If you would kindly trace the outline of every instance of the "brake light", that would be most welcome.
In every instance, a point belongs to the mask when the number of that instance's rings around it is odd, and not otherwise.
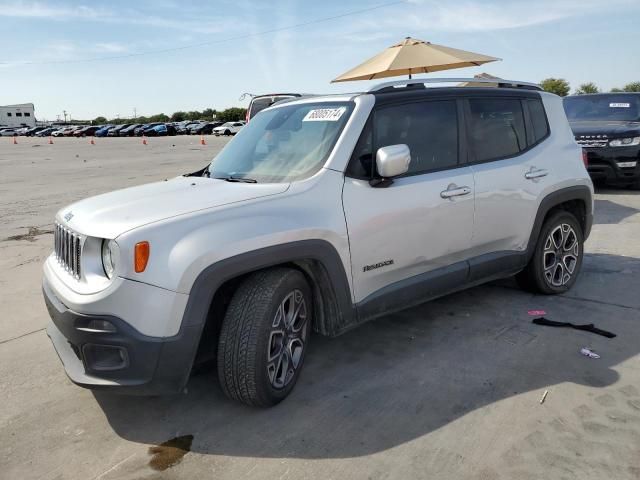
[[[245,120],[248,124],[249,120],[249,113],[250,109],[249,107],[246,111],[245,118]]]
[[[583,149],[582,150],[582,158],[585,168],[589,167],[588,166],[588,156],[587,152]]]
[[[135,272],[138,273],[144,272],[146,268],[148,261],[150,253],[150,246],[148,241],[142,241],[144,242],[139,242],[135,245],[134,254],[134,262]]]

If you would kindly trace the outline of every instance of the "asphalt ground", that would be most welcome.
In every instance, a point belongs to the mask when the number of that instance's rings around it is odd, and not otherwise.
[[[597,191],[595,221],[578,284],[563,296],[537,296],[519,291],[511,279],[481,286],[376,320],[333,340],[313,335],[304,371],[291,397],[275,408],[261,411],[230,401],[221,392],[214,372],[206,369],[191,377],[186,394],[152,398],[103,395],[74,386],[68,379],[44,330],[48,320],[40,289],[42,263],[52,248],[52,222],[57,209],[90,195],[179,175],[203,167],[228,140],[208,136],[202,146],[199,137],[152,138],[145,147],[139,138],[96,139],[95,146],[85,139],[18,139],[18,146],[0,137],[0,479],[145,479],[149,478],[370,479],[640,479],[640,193],[617,188]],[[533,325],[527,311],[543,309],[552,320],[589,323],[618,334],[613,340],[586,332]],[[594,360],[579,354],[585,346],[602,356]]]

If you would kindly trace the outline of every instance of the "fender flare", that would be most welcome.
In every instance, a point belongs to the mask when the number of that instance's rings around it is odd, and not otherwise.
[[[527,262],[530,260],[534,253],[535,248],[544,220],[549,212],[554,208],[564,203],[575,200],[583,201],[585,205],[585,219],[577,219],[582,222],[584,226],[584,240],[588,239],[593,222],[593,207],[592,194],[590,188],[586,185],[579,185],[560,189],[553,192],[544,197],[539,206],[532,229],[527,247]]]
[[[289,263],[312,260],[319,262],[326,273],[336,301],[337,312],[340,324],[350,323],[355,312],[351,295],[351,290],[343,263],[335,247],[326,240],[301,240],[263,248],[251,251],[219,261],[207,267],[198,275],[191,288],[188,301],[182,319],[181,328],[196,325],[204,325],[210,305],[217,290],[227,281],[242,275],[273,266]]]
[[[329,242],[322,240],[302,240],[255,250],[222,260],[207,267],[200,273],[192,285],[178,335],[169,340],[176,340],[162,347],[168,351],[159,360],[158,371],[170,371],[172,376],[172,391],[179,391],[186,385],[194,364],[211,304],[215,294],[224,283],[239,276],[276,265],[313,260],[319,262],[328,280],[322,287],[331,289],[335,299],[334,306],[325,316],[334,317],[325,319],[324,325],[320,325],[320,329],[323,334],[334,336],[356,324],[357,314],[351,298],[351,291],[346,272],[338,252]],[[321,289],[315,291],[323,293]]]

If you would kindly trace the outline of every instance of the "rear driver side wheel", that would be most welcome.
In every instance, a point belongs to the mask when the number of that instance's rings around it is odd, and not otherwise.
[[[312,299],[310,287],[303,274],[295,269],[276,268],[252,274],[243,282],[235,293],[225,315],[219,339],[218,354],[218,373],[220,383],[225,394],[231,398],[253,406],[272,406],[283,400],[293,389],[302,368],[312,325]]]
[[[525,269],[518,274],[516,278],[520,286],[529,291],[546,294],[557,294],[567,292],[576,281],[581,268],[583,257],[583,234],[580,224],[571,212],[561,211],[551,216],[544,224],[539,235],[533,256]]]

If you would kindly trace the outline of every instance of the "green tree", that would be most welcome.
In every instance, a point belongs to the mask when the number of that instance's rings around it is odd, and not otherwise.
[[[550,92],[563,97],[568,95],[570,91],[570,86],[568,82],[564,79],[558,78],[548,78],[541,81],[540,84],[544,91]]]
[[[212,120],[217,113],[215,109],[207,108],[201,112],[204,119],[208,120]]]
[[[186,115],[186,119],[191,121],[196,120],[198,120],[202,118],[202,113],[198,111],[188,111]]]
[[[623,92],[623,90],[619,88],[615,87],[611,89],[611,93],[616,93]]]
[[[164,113],[160,113],[149,117],[149,121],[150,123],[157,122],[166,122],[170,120],[170,118],[166,115]]]
[[[217,120],[224,122],[236,121],[240,120],[244,120],[246,115],[246,109],[236,107],[232,107],[217,113]]]
[[[104,124],[108,121],[107,120],[106,118],[102,116],[99,116],[95,118],[91,123],[95,125]]]
[[[129,119],[117,118],[113,119],[109,119],[107,123],[115,125],[119,125],[128,123],[132,122]]]
[[[186,118],[186,113],[182,111],[176,111],[178,112],[174,112],[171,116],[171,121],[178,122],[184,121]]]
[[[631,82],[624,86],[623,91],[626,92],[640,92],[640,81],[635,81],[637,82]]]
[[[588,83],[581,84],[575,93],[578,94],[594,94],[599,93],[599,90],[596,84],[592,82],[588,82]]]

